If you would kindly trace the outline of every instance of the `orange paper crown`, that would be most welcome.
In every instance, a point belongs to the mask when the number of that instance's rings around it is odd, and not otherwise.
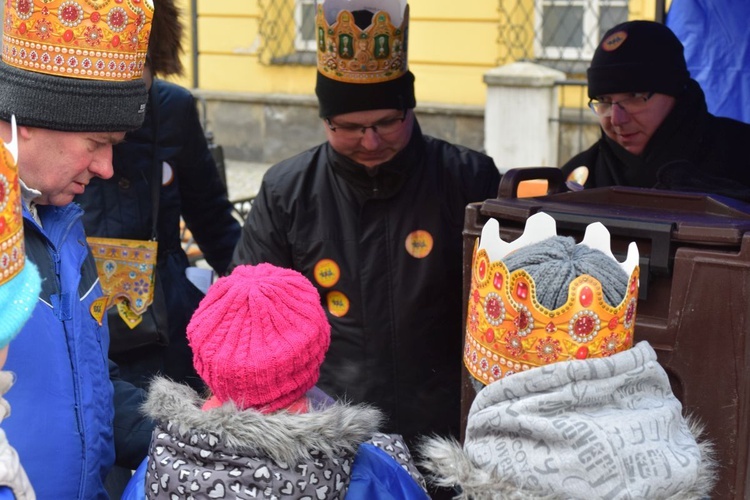
[[[376,4],[383,9],[374,13],[370,26],[363,30],[356,25],[352,11],[356,11],[356,1],[349,2],[347,6],[350,10],[336,10],[341,2],[329,1],[317,4],[316,24],[318,45],[317,58],[318,71],[328,78],[347,83],[378,83],[393,80],[405,74],[408,70],[407,57],[407,30],[409,19],[409,8],[405,1],[375,2],[363,2],[362,10],[369,10],[368,5]]]
[[[17,147],[15,118],[12,118],[11,123],[13,134],[13,140],[8,144],[0,144],[0,285],[7,283],[23,269],[25,261],[25,251],[23,235],[23,224],[22,209],[17,162]]]
[[[626,295],[620,303],[613,307],[605,302],[601,282],[589,275],[578,276],[569,285],[567,302],[561,307],[550,311],[537,301],[536,285],[529,273],[522,269],[509,272],[502,260],[509,253],[556,235],[556,225],[553,217],[541,212],[528,218],[523,235],[511,243],[503,242],[499,236],[499,223],[491,218],[485,225],[474,253],[468,306],[464,355],[464,363],[471,375],[485,385],[517,372],[560,361],[608,356],[632,347],[638,291],[638,249],[631,241],[625,262],[619,264],[629,277]],[[617,262],[611,252],[609,231],[599,222],[587,226],[582,244],[601,251]]]
[[[12,0],[6,0],[3,43],[3,60],[6,64],[22,69],[58,76],[86,79],[121,81],[133,80],[142,77],[154,8],[152,0]]]

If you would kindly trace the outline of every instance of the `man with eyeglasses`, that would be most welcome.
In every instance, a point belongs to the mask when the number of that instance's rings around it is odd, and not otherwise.
[[[608,31],[597,48],[587,72],[590,107],[600,120],[602,136],[592,147],[574,157],[562,167],[571,187],[601,187],[617,185],[719,194],[750,202],[750,155],[746,152],[750,140],[750,125],[727,118],[716,117],[708,112],[704,95],[698,83],[690,77],[683,54],[683,45],[667,26],[651,21],[631,21],[616,26]]]
[[[319,40],[316,94],[327,141],[271,168],[266,174],[235,251],[234,264],[267,262],[300,271],[316,285],[332,326],[332,342],[322,368],[319,386],[333,396],[375,404],[388,414],[387,431],[402,434],[408,440],[425,433],[458,434],[462,332],[462,228],[466,204],[496,197],[500,177],[491,157],[423,134],[415,115],[414,75],[406,67],[405,38],[408,10],[392,12],[365,10],[341,11],[325,2],[317,20]],[[351,37],[363,43],[345,44],[356,49],[353,60],[336,48]]]

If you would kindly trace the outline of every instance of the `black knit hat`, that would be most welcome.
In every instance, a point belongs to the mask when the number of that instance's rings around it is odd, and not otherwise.
[[[414,86],[415,77],[408,69],[408,27],[409,9],[405,1],[379,3],[368,0],[352,0],[344,7],[340,1],[327,2],[323,1],[316,17],[318,36],[316,95],[319,103],[319,116],[325,118],[353,112],[381,109],[410,109],[416,106]]]
[[[683,45],[668,27],[652,21],[630,21],[618,25],[607,31],[595,52],[587,72],[589,97],[594,98],[607,94],[631,92],[655,92],[678,97],[683,92],[690,77],[684,56]]]
[[[142,76],[154,9],[152,0],[133,2],[72,2],[65,0],[32,0],[6,3],[2,53],[0,64],[0,120],[9,121],[14,114],[19,125],[71,132],[121,132],[139,128],[145,115],[148,92]]]
[[[350,83],[337,81],[326,77],[319,72],[317,73],[316,92],[319,104],[319,116],[325,118],[353,112],[380,109],[410,109],[416,106],[414,87],[415,76],[409,71],[396,79],[384,82],[365,84]]]
[[[145,114],[148,91],[142,79],[118,82],[59,77],[15,68],[0,61],[0,120],[9,121],[14,114],[19,125],[71,132],[121,132],[139,128],[142,124]]]

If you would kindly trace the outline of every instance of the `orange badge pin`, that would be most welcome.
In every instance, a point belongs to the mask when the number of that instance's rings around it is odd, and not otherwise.
[[[627,31],[617,31],[609,36],[603,41],[601,46],[604,51],[610,52],[615,50],[621,46],[627,38]]]
[[[332,291],[327,294],[326,299],[329,312],[336,317],[343,317],[348,313],[350,306],[350,302],[347,296],[341,292],[337,291]]]
[[[330,259],[323,259],[318,261],[314,267],[314,278],[319,285],[325,288],[329,288],[335,285],[339,281],[341,274],[340,269],[336,262]]]
[[[429,232],[422,230],[416,230],[409,234],[406,239],[405,244],[406,251],[413,257],[419,259],[427,257],[431,252],[433,248],[434,242],[433,238]]]

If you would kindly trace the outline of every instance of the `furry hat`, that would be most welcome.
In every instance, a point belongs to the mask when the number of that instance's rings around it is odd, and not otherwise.
[[[301,397],[318,382],[320,367],[330,343],[330,328],[317,291],[307,278],[296,271],[263,263],[256,266],[247,265],[235,268],[231,275],[220,279],[211,286],[195,312],[187,328],[187,336],[193,352],[195,369],[221,403],[231,401],[241,409],[250,408],[269,413],[287,407]]]
[[[590,66],[587,71],[588,87],[588,94],[591,99],[607,94],[633,92],[655,92],[675,96],[680,95],[684,90],[690,78],[685,59],[683,45],[669,28],[659,23],[639,20],[622,23],[607,31],[595,52]]]

